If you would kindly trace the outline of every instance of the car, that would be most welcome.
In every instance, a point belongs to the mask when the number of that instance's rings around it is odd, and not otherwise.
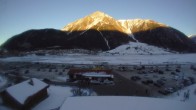
[[[180,79],[180,76],[179,75],[175,75],[171,78],[176,81]]]
[[[153,80],[146,80],[144,81],[141,82],[146,85],[154,83]]]
[[[159,88],[163,86],[164,85],[166,84],[161,80],[160,79],[158,80],[155,82],[154,81],[154,86],[159,87]]]
[[[138,76],[133,76],[130,78],[134,81],[135,81],[142,79]]]
[[[163,86],[162,85],[158,83],[154,83],[154,86],[159,87],[159,88]]]
[[[151,84],[155,81],[152,80],[145,80],[150,84]]]
[[[176,69],[176,72],[180,72],[180,69]]]
[[[163,74],[165,73],[161,70],[159,70],[158,72],[159,74]]]
[[[183,85],[188,86],[192,84],[191,80],[187,78],[188,79],[183,79],[182,81]]]
[[[157,83],[161,85],[165,85],[165,82],[164,84],[163,80],[160,79],[156,81]]]
[[[142,81],[143,84],[147,85],[150,84],[146,81]]]
[[[176,90],[172,87],[168,87],[170,88],[165,88],[164,90],[170,93],[176,92],[174,91]]]
[[[176,75],[176,73],[175,72],[171,72],[172,75]]]
[[[162,81],[166,81],[168,80],[164,77],[161,77],[160,80]]]
[[[195,79],[192,77],[188,77],[188,78],[191,82],[193,85],[195,83]]]

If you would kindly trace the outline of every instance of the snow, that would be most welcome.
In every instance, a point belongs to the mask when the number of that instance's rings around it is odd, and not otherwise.
[[[99,32],[106,43],[106,44],[108,48],[109,50],[110,48],[108,41],[103,35],[100,31]]]
[[[48,94],[49,94],[48,98],[47,98],[34,107],[32,110],[58,110],[58,108],[60,108],[64,102],[68,97],[73,97],[74,95],[73,91],[71,90],[76,89],[78,88],[76,87],[72,87],[68,86],[62,87],[64,86],[57,86],[51,85],[48,89]],[[91,91],[85,88],[80,89],[87,95],[95,95],[97,94],[93,91]]]
[[[0,88],[1,88],[7,84],[7,78],[4,77],[0,75]]]
[[[133,26],[132,25],[131,23],[127,22],[127,20],[118,20],[121,24],[126,30],[126,32],[129,36],[130,37],[137,42],[139,42],[132,33],[131,28],[129,28]]]
[[[67,98],[67,99],[60,109],[61,110],[102,110],[195,110],[196,106],[196,105],[188,104],[188,103],[170,100],[154,98],[140,97],[134,97],[116,96],[98,96],[100,97],[95,96],[91,97],[71,97]]]
[[[193,84],[193,85],[183,88],[183,89],[171,94],[171,95],[164,97],[163,98],[172,100],[183,101],[188,103],[195,104],[196,102],[196,84]],[[189,90],[189,98],[187,99],[184,98],[184,95],[186,92],[187,94]]]
[[[71,93],[71,89],[73,88],[69,87],[66,87],[54,86],[50,86],[48,89],[48,91],[49,97],[40,103],[31,110],[50,110],[55,109],[61,106],[68,96],[69,97],[73,96],[73,93]]]
[[[6,89],[7,92],[12,96],[13,96],[13,98],[17,100],[19,103],[24,104],[27,98],[31,96],[39,91],[44,88],[48,86],[47,84],[35,78],[32,78],[33,83],[34,83],[33,85],[29,84],[30,80],[25,81],[21,83],[17,84]]]
[[[77,87],[73,87],[65,86],[66,87],[61,86],[57,86],[51,85],[48,89],[48,91],[49,97],[44,100],[33,108],[32,110],[58,110],[58,108],[60,108],[64,102],[68,97],[73,97],[74,95],[72,91],[72,90]],[[95,95],[97,94],[93,92],[95,91],[90,91],[86,89],[81,89],[83,92],[84,93],[88,95]]]
[[[102,19],[98,18],[94,18],[92,17],[91,21],[93,18],[93,22],[92,22],[88,25],[87,26],[87,30],[98,24],[98,23],[102,21]],[[91,17],[91,16],[90,15],[90,17]]]
[[[130,43],[122,45],[112,50],[106,51],[107,52],[102,52],[96,55],[81,54],[73,53],[64,53],[61,55],[48,55],[42,56],[30,55],[18,57],[14,57],[0,58],[0,61],[11,62],[35,62],[52,63],[56,63],[75,64],[101,64],[102,62],[106,62],[107,64],[114,65],[122,65],[120,64],[127,65],[135,65],[142,64],[146,65],[163,64],[189,64],[193,63],[194,64],[196,63],[196,59],[195,58],[196,54],[184,54],[172,53],[164,49],[142,43],[130,42]]]
[[[53,63],[74,64],[101,64],[102,62],[106,62],[111,65],[136,65],[141,64],[146,65],[165,64],[196,64],[196,60],[195,58],[196,54],[168,54],[150,55],[140,55],[136,54],[130,55],[84,55],[78,54],[80,55],[74,54],[76,55],[71,54],[73,55],[61,55],[63,56],[54,55],[38,56],[32,55],[20,57],[14,57],[0,58],[0,61],[9,62],[34,62]]]
[[[116,54],[125,55],[140,54],[148,54],[146,55],[153,54],[172,54],[166,50],[162,48],[160,48],[153,46],[143,43],[139,43],[131,42],[130,43],[122,45],[112,50],[110,50],[106,52],[103,53]]]
[[[129,37],[130,37],[136,41],[137,42],[139,42],[132,33],[133,32],[127,32]],[[127,30],[132,31],[130,29]]]
[[[106,14],[98,11],[90,15],[78,20],[74,22],[69,24],[62,29],[64,31],[69,31],[69,33],[67,34],[69,34],[74,31],[82,31],[84,32],[80,33],[80,35],[84,34],[86,32],[90,29],[92,29],[92,28],[100,23],[104,23],[102,22],[107,23],[104,19],[106,18],[113,19],[113,18]],[[83,25],[80,24],[83,23]],[[97,30],[99,30],[98,28]]]

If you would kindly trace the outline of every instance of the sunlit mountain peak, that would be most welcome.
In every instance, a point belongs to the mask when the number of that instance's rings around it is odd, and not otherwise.
[[[97,11],[89,15],[90,16],[93,18],[102,18],[107,17],[112,18],[112,17],[108,15],[103,12],[99,11]]]
[[[84,18],[79,19],[67,25],[61,30],[66,31],[67,31],[71,33],[71,32],[76,31],[86,31],[91,29],[101,31],[111,31],[112,29],[112,31],[116,30],[114,31],[124,32],[125,28],[122,26],[121,26],[120,22],[119,22],[110,16],[102,12],[98,11],[97,11],[93,13],[84,17]]]

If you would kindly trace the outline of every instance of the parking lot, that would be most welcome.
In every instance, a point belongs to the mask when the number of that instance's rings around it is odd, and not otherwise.
[[[120,69],[116,70],[116,74],[117,73],[123,77],[132,81],[140,85],[142,85],[148,89],[149,90],[145,92],[147,92],[152,96],[157,97],[171,93],[175,92],[177,90],[195,83],[196,75],[196,71],[194,65],[166,65],[146,66],[142,65],[144,66],[123,66],[118,68]]]

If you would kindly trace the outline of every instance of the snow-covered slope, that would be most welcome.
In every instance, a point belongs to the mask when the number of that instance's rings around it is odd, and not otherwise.
[[[159,54],[170,54],[172,53],[168,51],[162,48],[161,48],[154,46],[149,45],[144,43],[134,42],[130,42],[130,43],[123,45],[120,46],[112,50],[106,51],[108,52],[104,52],[101,54],[111,54],[115,55],[113,54],[118,55],[128,55],[137,54],[144,55]]]
[[[168,96],[164,97],[164,98],[168,99],[173,100],[183,101],[188,103],[195,104],[196,102],[196,84],[193,84],[193,85],[183,88],[183,89],[176,92]],[[185,99],[185,94],[188,94],[188,97],[186,98]]]

